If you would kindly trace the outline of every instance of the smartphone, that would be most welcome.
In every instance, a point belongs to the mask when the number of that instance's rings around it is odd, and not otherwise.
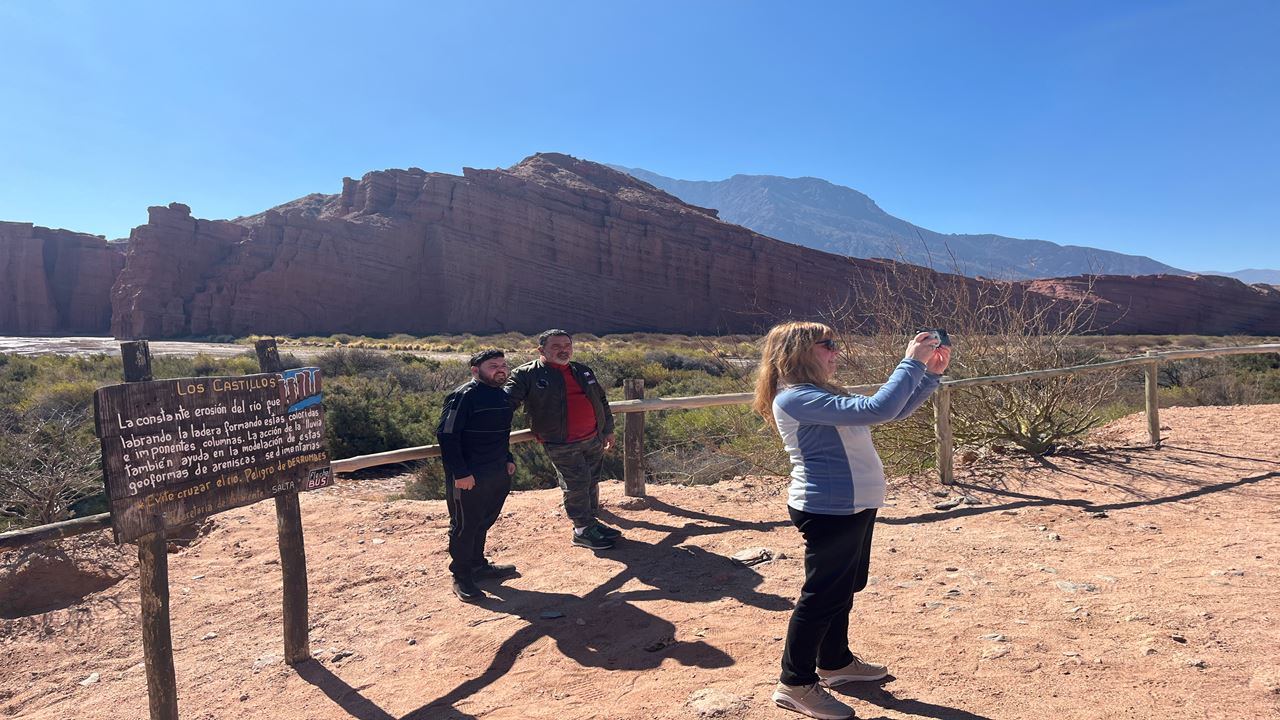
[[[947,331],[944,329],[925,329],[920,331],[929,333],[930,337],[938,341],[940,346],[952,346]]]

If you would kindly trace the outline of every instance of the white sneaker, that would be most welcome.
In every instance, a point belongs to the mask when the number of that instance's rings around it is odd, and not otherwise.
[[[779,683],[772,696],[773,701],[780,707],[822,720],[847,720],[855,717],[853,709],[831,696],[818,682],[809,685],[795,686]]]
[[[830,670],[817,669],[821,684],[827,687],[831,687],[848,682],[858,682],[873,681],[885,678],[888,674],[887,666],[878,664],[864,662],[855,655],[852,662],[842,668]]]

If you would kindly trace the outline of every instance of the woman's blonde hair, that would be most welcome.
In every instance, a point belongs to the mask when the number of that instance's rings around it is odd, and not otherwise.
[[[790,321],[772,327],[763,340],[761,360],[757,370],[752,408],[770,424],[777,427],[771,406],[781,383],[792,384],[808,383],[837,394],[844,394],[844,390],[829,379],[825,370],[812,350],[817,341],[832,338],[834,334],[831,328],[821,323],[812,322]]]

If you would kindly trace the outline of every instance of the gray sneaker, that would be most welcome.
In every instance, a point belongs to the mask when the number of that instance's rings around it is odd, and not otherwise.
[[[853,709],[831,696],[819,683],[809,685],[795,686],[779,683],[771,697],[777,706],[822,720],[845,720],[856,717]]]
[[[887,666],[863,661],[855,655],[851,663],[841,668],[832,670],[817,669],[821,684],[827,687],[831,687],[848,682],[862,682],[880,680],[888,675]]]

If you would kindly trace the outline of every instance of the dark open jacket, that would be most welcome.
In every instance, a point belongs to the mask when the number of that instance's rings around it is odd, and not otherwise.
[[[512,412],[503,389],[486,385],[473,379],[455,389],[446,399],[437,431],[443,464],[448,475],[454,479],[473,475],[474,470],[488,468],[514,461],[509,449]]]
[[[540,358],[515,368],[504,387],[513,410],[523,404],[530,421],[532,431],[543,443],[561,443],[565,441],[568,426],[567,401],[562,372]],[[604,388],[599,383],[593,372],[585,365],[572,361],[568,364],[595,412],[597,434],[603,436],[614,434],[614,422]]]

